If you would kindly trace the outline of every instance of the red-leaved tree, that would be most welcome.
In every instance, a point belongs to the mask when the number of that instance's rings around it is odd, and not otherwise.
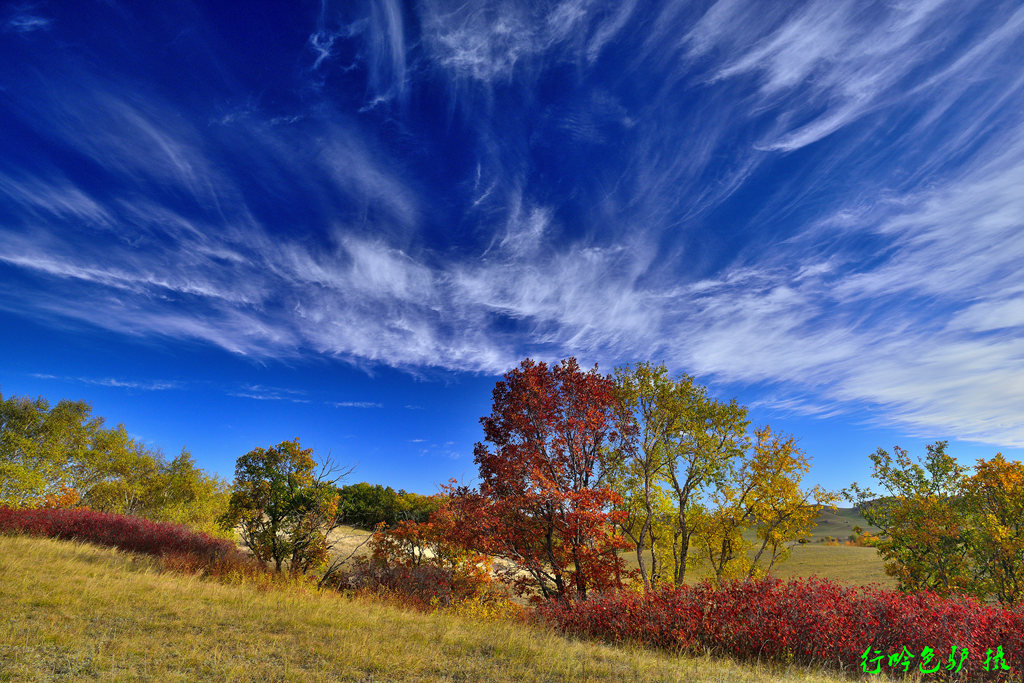
[[[634,428],[613,394],[613,380],[594,369],[583,373],[573,357],[554,367],[527,359],[495,385],[491,415],[481,418],[487,444],[477,443],[474,452],[481,482],[478,492],[464,487],[449,489],[452,510],[459,520],[459,543],[498,558],[497,570],[522,593],[564,599],[586,599],[589,591],[620,587],[625,565],[615,552],[626,545],[613,531],[619,495],[605,486],[604,477],[610,450],[623,445],[621,435]]]

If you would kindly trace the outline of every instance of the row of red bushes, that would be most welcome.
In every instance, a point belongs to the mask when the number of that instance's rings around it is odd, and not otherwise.
[[[883,589],[846,586],[826,579],[766,579],[728,583],[717,589],[709,584],[639,594],[624,592],[573,604],[550,602],[537,608],[536,614],[542,621],[568,633],[616,642],[626,641],[675,650],[723,653],[737,658],[821,665],[845,671],[899,675],[922,672],[958,680],[1020,680],[1024,667],[1024,605],[1011,610],[983,604],[969,598],[942,598],[928,593],[906,594]],[[967,647],[967,659],[957,666],[963,657]]]
[[[190,555],[208,562],[221,561],[241,553],[232,541],[196,532],[183,525],[150,521],[143,518],[94,511],[86,508],[62,509],[45,508],[35,509],[16,509],[0,506],[0,533],[14,533],[84,541],[152,555]]]
[[[958,680],[1020,680],[1024,669],[1024,604],[1011,609],[982,604],[970,598],[944,598],[927,593],[907,594],[876,588],[851,587],[823,579],[778,580],[772,578],[728,583],[718,588],[706,583],[693,587],[663,589],[645,594],[627,592],[599,595],[578,603],[548,602],[537,607],[534,618],[570,634],[617,642],[631,642],[678,651],[711,652],[742,658],[825,666],[847,671],[898,675],[921,672]],[[0,531],[85,541],[163,557],[173,568],[217,574],[251,570],[255,565],[232,542],[189,530],[183,526],[82,509],[15,509],[0,507]],[[490,599],[486,577],[447,567],[406,564],[391,562],[364,562],[330,582],[336,588],[391,595],[413,606],[444,605],[466,599]]]

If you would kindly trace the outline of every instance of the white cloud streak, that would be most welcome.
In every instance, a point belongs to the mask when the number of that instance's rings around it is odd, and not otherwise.
[[[255,400],[266,401],[286,401],[296,403],[311,403],[308,399],[297,398],[292,396],[283,396],[271,393],[234,392],[229,394],[230,396]]]
[[[532,141],[499,107],[473,110],[474,173],[455,181],[474,191],[455,211],[485,243],[428,238],[432,198],[387,144],[356,119],[312,110],[286,128],[255,109],[206,128],[190,124],[159,96],[125,95],[117,84],[93,75],[69,90],[49,89],[22,113],[48,139],[87,159],[112,181],[105,196],[57,171],[0,174],[9,220],[0,233],[0,265],[26,282],[19,298],[0,300],[5,311],[79,320],[121,333],[201,340],[239,354],[279,358],[312,353],[415,370],[424,366],[497,373],[529,354],[550,360],[570,354],[611,362],[657,358],[711,380],[782,387],[765,405],[819,416],[862,405],[914,429],[1024,448],[1024,281],[1018,264],[1024,261],[1024,80],[1018,75],[985,76],[1020,51],[1024,11],[1014,7],[979,19],[973,34],[934,30],[971,11],[948,2],[892,3],[866,19],[858,3],[822,1],[750,12],[747,3],[722,0],[683,25],[686,8],[666,9],[663,25],[645,32],[635,1],[608,8],[573,0],[539,8],[506,1],[454,9],[428,1],[417,6],[418,41],[396,1],[376,3],[363,22],[333,28],[324,13],[309,42],[319,71],[333,67],[339,40],[362,40],[368,101],[406,102],[422,73],[447,86],[449,99],[480,103],[504,87],[531,102],[533,84],[548,64],[574,64],[581,73],[581,100],[549,106],[534,125],[586,163],[588,146],[607,152],[611,161],[576,180],[582,199],[557,196],[531,177]],[[590,83],[619,42],[651,42],[617,76],[627,82],[642,68],[658,69],[662,81],[638,99]],[[776,162],[813,156],[818,174],[795,178],[770,198],[748,198]],[[278,191],[307,202],[284,221],[260,210],[260,196]],[[234,394],[252,399],[306,401],[302,396],[250,386]],[[714,213],[740,192],[757,205],[742,217]],[[223,170],[234,156],[256,175],[258,192]],[[225,152],[233,134],[247,140],[245,152]],[[336,407],[379,407],[378,402],[342,401]]]
[[[186,383],[176,380],[128,380],[117,378],[100,378],[61,376],[39,373],[31,373],[30,376],[40,379],[56,380],[115,388],[151,391],[159,391],[183,389]]]
[[[24,34],[47,30],[51,28],[53,23],[51,19],[26,11],[15,11],[8,17],[3,26],[6,31]]]

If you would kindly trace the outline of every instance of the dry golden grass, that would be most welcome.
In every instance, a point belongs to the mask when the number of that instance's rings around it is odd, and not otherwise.
[[[483,622],[440,613],[423,614],[294,587],[263,592],[248,586],[218,584],[189,576],[161,573],[153,560],[86,545],[53,540],[0,536],[0,680],[318,681],[337,680],[530,680],[843,681],[843,677],[800,669],[782,670],[706,657],[693,657],[572,640],[537,628],[506,622]]]
[[[882,560],[875,548],[840,545],[832,546],[820,543],[798,545],[792,549],[790,558],[773,568],[773,574],[783,579],[815,575],[858,585],[879,584],[884,587],[896,589],[897,581],[885,573]]]
[[[351,555],[366,555],[370,553],[367,541],[372,532],[348,525],[341,525],[333,531],[328,539],[332,545],[332,554],[336,556],[347,557]]]

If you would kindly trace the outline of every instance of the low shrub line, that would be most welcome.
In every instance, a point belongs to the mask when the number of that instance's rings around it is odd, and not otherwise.
[[[133,516],[99,512],[84,508],[62,509],[57,508],[17,509],[0,506],[0,533],[13,533],[87,542],[158,557],[162,570],[211,577],[227,583],[243,583],[261,590],[267,590],[295,583],[295,577],[270,571],[229,540],[194,531],[183,525],[153,521]]]
[[[679,651],[708,651],[744,659],[823,665],[843,671],[890,674],[923,673],[932,678],[949,678],[957,680],[1020,680],[1024,669],[1024,605],[1011,610],[981,603],[971,598],[944,598],[928,593],[906,594],[884,589],[846,586],[827,579],[766,579],[728,582],[717,588],[707,583],[692,587],[661,589],[647,594],[619,592],[576,603],[549,602],[538,607],[534,615],[543,622],[569,634],[591,637],[613,642],[630,642]]]
[[[0,532],[15,533],[65,539],[74,539],[151,555],[188,554],[211,561],[219,560],[240,553],[233,541],[196,532],[183,525],[151,521],[143,518],[95,511],[87,508],[60,509],[56,508],[18,509],[0,506]]]

